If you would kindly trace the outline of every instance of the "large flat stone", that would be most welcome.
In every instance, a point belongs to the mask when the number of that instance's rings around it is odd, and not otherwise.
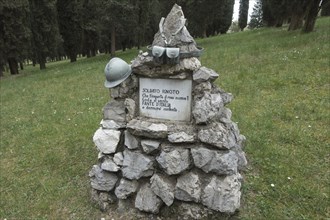
[[[182,132],[173,133],[168,136],[168,140],[172,143],[191,143],[195,142],[195,139],[193,135],[190,135],[185,132],[182,131]]]
[[[127,125],[127,127],[130,133],[137,136],[141,136],[151,138],[166,138],[168,134],[168,126],[163,123],[154,123],[152,122],[135,119],[132,119]]]

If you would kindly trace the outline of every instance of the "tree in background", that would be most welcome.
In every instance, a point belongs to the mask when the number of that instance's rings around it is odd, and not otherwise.
[[[9,68],[11,74],[18,74],[18,62],[21,62],[27,56],[29,47],[30,37],[30,31],[28,21],[29,8],[29,4],[27,0],[6,0],[0,8],[0,51],[0,69],[3,70],[4,63],[8,62]]]
[[[247,25],[248,15],[249,4],[249,0],[240,0],[239,11],[239,15],[238,24],[241,30],[242,32]]]
[[[81,40],[82,30],[80,26],[79,9],[80,6],[78,0],[69,0],[71,1],[63,0],[57,0],[57,5],[56,3],[57,9],[58,19],[59,31],[62,37],[63,41],[63,47],[65,52],[69,57],[71,62],[76,62],[77,55],[80,51]]]
[[[57,19],[56,4],[56,0],[29,0],[30,4],[31,16],[31,28],[33,35],[32,44],[33,42],[33,53],[36,59],[40,66],[40,69],[45,69],[46,65],[47,57],[53,58],[57,56],[58,45],[61,40],[59,33]]]
[[[322,0],[314,0],[309,3],[307,7],[307,11],[305,21],[302,30],[303,33],[308,33],[313,31],[317,17],[318,13],[320,9],[320,1]]]
[[[251,16],[250,21],[248,25],[250,29],[259,28],[263,26],[263,11],[262,2],[261,0],[257,0],[253,8],[253,11]]]
[[[87,58],[95,56],[97,52],[97,48],[100,34],[100,17],[102,14],[103,7],[100,1],[94,0],[82,0],[82,9],[80,13],[81,24],[82,32],[82,39],[81,43],[82,47],[82,52],[83,56],[87,56]]]
[[[322,1],[322,5],[321,9],[322,8],[321,12],[321,16],[330,16],[330,0],[324,0]]]

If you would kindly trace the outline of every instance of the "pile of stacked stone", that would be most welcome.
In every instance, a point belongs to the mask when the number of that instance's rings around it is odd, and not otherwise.
[[[193,56],[180,59],[179,63],[175,65],[159,64],[155,62],[149,52],[141,53],[132,62],[132,75],[118,86],[110,89],[111,100],[103,109],[103,117],[100,128],[94,133],[93,140],[99,153],[97,164],[93,166],[89,174],[94,198],[98,202],[102,209],[106,209],[111,203],[119,203],[124,200],[128,200],[135,208],[141,211],[156,214],[164,207],[170,207],[175,202],[198,204],[210,210],[227,213],[234,213],[240,206],[241,186],[242,178],[239,172],[246,166],[247,162],[242,149],[245,137],[239,133],[237,125],[231,121],[231,110],[225,107],[232,99],[232,95],[213,84],[219,75],[214,71],[206,67],[202,66],[198,58]],[[140,114],[139,81],[140,77],[154,79],[192,80],[191,115],[188,120],[170,120],[148,117]],[[163,25],[163,33],[158,32],[155,36],[152,46],[166,46],[162,34],[167,35],[173,45],[180,48],[180,52],[189,52],[199,50],[185,26],[173,37],[173,33],[185,20],[180,6],[174,5]]]

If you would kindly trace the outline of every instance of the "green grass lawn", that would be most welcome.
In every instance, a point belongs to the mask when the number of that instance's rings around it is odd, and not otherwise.
[[[235,99],[229,106],[233,113],[233,120],[238,122],[241,133],[248,137],[245,149],[250,166],[244,173],[243,195],[241,209],[237,216],[241,219],[330,219],[329,188],[330,100],[330,18],[319,18],[314,33],[287,32],[285,28],[261,29],[198,40],[198,44],[206,49],[201,60],[203,65],[217,71],[221,75],[217,81],[220,87],[234,95]],[[91,58],[78,60],[75,64],[65,61],[47,64],[47,69],[42,71],[36,67],[28,66],[17,76],[6,75],[0,82],[1,111],[0,118],[1,145],[0,150],[0,193],[0,219],[99,219],[105,216],[90,201],[90,189],[88,172],[97,159],[97,151],[92,141],[92,137],[97,128],[102,117],[102,108],[109,99],[108,90],[103,87],[104,78],[103,70],[109,58],[108,54]],[[130,62],[139,52],[134,49],[124,52],[118,52],[118,56]]]

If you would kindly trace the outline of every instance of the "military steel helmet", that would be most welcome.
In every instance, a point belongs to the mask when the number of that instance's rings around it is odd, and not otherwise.
[[[123,60],[119,58],[115,57],[116,58],[112,58],[107,64],[105,68],[105,72],[106,80],[104,84],[106,88],[112,88],[118,85],[126,79],[128,78],[132,71],[131,66],[129,65]]]

